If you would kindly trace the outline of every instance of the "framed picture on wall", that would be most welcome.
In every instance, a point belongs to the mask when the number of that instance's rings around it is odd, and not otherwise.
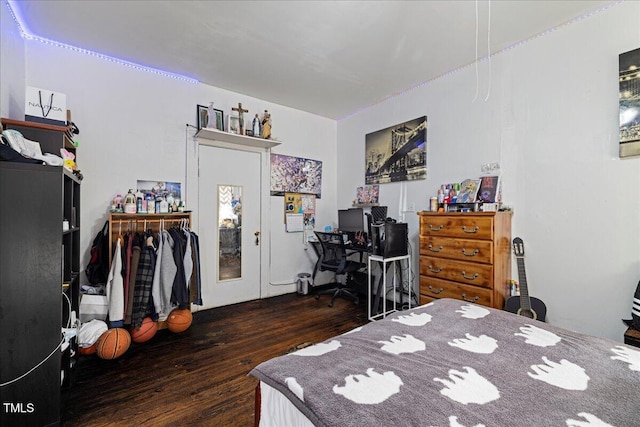
[[[427,179],[427,152],[426,148],[427,134],[427,117],[423,116],[365,135],[365,184],[370,185],[401,181]]]
[[[197,105],[197,126],[198,130],[205,127],[213,128],[219,130],[224,131],[223,110],[213,109],[215,115],[213,124],[216,126],[211,126],[208,122],[208,107],[201,105]]]

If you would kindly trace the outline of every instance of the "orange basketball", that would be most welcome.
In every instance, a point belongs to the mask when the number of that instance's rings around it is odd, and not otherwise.
[[[174,309],[169,315],[166,321],[167,327],[169,330],[175,333],[183,332],[189,328],[192,322],[192,312],[188,309]]]
[[[79,354],[82,355],[91,355],[96,353],[96,343],[95,343],[88,347],[79,347]]]
[[[143,321],[139,329],[131,329],[131,338],[133,342],[140,343],[146,342],[155,336],[158,329],[158,324],[149,317],[146,317]]]
[[[131,340],[130,334],[124,328],[112,328],[103,333],[97,341],[96,344],[96,352],[99,357],[103,359],[116,359],[126,352],[130,346]]]

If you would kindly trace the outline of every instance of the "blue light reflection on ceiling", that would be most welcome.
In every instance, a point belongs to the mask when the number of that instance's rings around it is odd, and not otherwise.
[[[4,1],[23,38],[40,42],[48,45],[67,49],[76,52],[81,53],[124,66],[185,82],[195,84],[200,83],[196,79],[146,66],[127,61],[85,49],[41,37],[31,33],[28,28],[21,14],[16,2],[13,0],[4,0]]]

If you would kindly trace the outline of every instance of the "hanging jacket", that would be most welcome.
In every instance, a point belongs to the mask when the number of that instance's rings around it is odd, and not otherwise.
[[[122,273],[122,259],[121,240],[119,237],[117,240],[115,252],[112,261],[112,265],[108,276],[106,290],[108,305],[108,313],[110,327],[120,327],[124,326],[123,316],[124,310],[124,285]]]
[[[179,309],[186,309],[190,307],[187,283],[185,278],[184,261],[186,238],[182,232],[175,228],[168,230],[174,242],[173,249],[173,256],[177,269],[172,289],[171,298],[172,303],[178,306]]]
[[[135,291],[137,273],[141,250],[141,241],[142,239],[140,233],[134,233],[133,237],[131,250],[129,274],[129,284],[125,294],[125,310],[124,323],[130,326],[131,322],[134,301],[133,300]]]
[[[163,242],[162,257],[160,263],[160,301],[155,303],[161,307],[157,310],[161,320],[166,319],[172,309],[171,298],[173,285],[177,271],[177,267],[173,255],[173,250],[174,244],[173,239],[167,230],[163,230],[161,234]]]
[[[191,239],[192,253],[193,267],[194,271],[191,278],[190,285],[190,300],[193,304],[202,306],[203,304],[202,296],[201,291],[201,275],[199,253],[200,252],[199,245],[199,239],[195,232],[191,232]]]
[[[139,329],[142,324],[143,319],[146,318],[149,299],[151,296],[151,286],[152,286],[154,270],[153,270],[155,262],[152,256],[153,250],[149,251],[149,249],[145,242],[141,242],[144,246],[140,252],[136,275],[131,318],[131,324],[134,329]]]
[[[154,311],[158,316],[162,316],[163,311],[162,304],[162,291],[160,281],[161,264],[162,260],[163,243],[162,232],[159,232],[157,239],[157,248],[155,254],[156,263],[154,269],[154,273],[152,283],[152,297],[154,305]]]

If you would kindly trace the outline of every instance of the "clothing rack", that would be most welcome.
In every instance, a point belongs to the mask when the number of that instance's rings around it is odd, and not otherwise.
[[[178,213],[154,214],[137,214],[115,213],[110,213],[109,218],[109,264],[111,264],[113,254],[115,247],[114,243],[118,237],[128,231],[141,232],[151,229],[154,233],[158,233],[162,228],[167,229],[174,226],[181,227],[185,225],[188,229],[191,225],[191,212],[180,212]]]

